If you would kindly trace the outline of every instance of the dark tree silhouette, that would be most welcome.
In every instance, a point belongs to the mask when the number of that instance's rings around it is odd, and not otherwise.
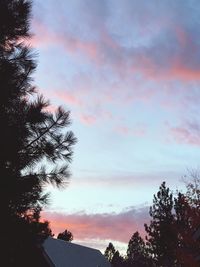
[[[63,232],[58,234],[57,239],[59,239],[70,242],[73,240],[73,234],[69,231],[67,229]]]
[[[128,266],[135,266],[140,267],[149,266],[148,264],[147,257],[147,253],[145,243],[141,236],[140,236],[139,232],[136,231],[132,236],[128,244],[127,255],[126,261]]]
[[[120,254],[118,250],[114,253],[111,263],[111,265],[114,267],[123,267],[124,265],[124,260],[122,256]]]
[[[150,209],[150,215],[152,219],[149,226],[145,223],[145,229],[148,235],[147,239],[150,253],[153,257],[156,266],[161,266],[166,267],[175,266],[176,260],[177,235],[174,225],[174,216],[172,212],[174,203],[173,202],[173,196],[170,192],[168,187],[167,189],[165,182],[163,182],[160,187],[158,193],[154,197],[153,201],[153,205]]]
[[[65,133],[64,128],[70,125],[69,112],[64,111],[60,106],[54,114],[47,111],[48,103],[42,96],[37,96],[35,88],[32,84],[32,80],[31,76],[36,66],[33,51],[26,44],[30,37],[29,28],[29,24],[31,5],[31,1],[25,0],[0,0],[0,7],[0,118],[1,127],[0,138],[0,195],[1,211],[2,217],[0,230],[1,239],[5,250],[2,254],[5,259],[5,266],[29,266],[34,265],[34,253],[30,254],[31,249],[36,243],[41,242],[47,236],[52,234],[48,226],[48,222],[43,223],[39,223],[41,207],[48,202],[48,194],[43,194],[45,185],[50,183],[57,186],[62,186],[69,175],[68,170],[68,164],[71,160],[72,156],[72,146],[76,141],[76,139],[71,131]],[[45,162],[50,162],[49,166],[45,168]],[[33,259],[28,265],[26,261],[28,259]]]
[[[173,199],[173,195],[166,186],[165,183],[162,184],[159,191],[155,197],[154,195],[153,205],[150,210],[150,214],[152,219],[150,226],[145,225],[146,230],[148,235],[147,240],[148,240],[149,252],[151,255],[155,266],[195,267],[199,266],[200,262],[199,258],[200,240],[200,212],[199,181],[196,176],[195,179],[187,184],[187,190],[185,194],[177,192],[177,196]]]
[[[109,262],[110,262],[112,267],[123,267],[124,265],[124,260],[122,256],[120,255],[119,251],[115,249],[114,245],[110,242],[104,253],[105,256]]]
[[[116,251],[114,245],[110,242],[104,253],[105,256],[110,263],[112,263],[112,260],[114,256]]]
[[[166,186],[165,182],[162,183],[157,194],[154,196],[153,205],[150,209],[150,214],[151,218],[150,225],[145,224],[145,229],[147,233],[146,242],[141,238],[138,232],[134,233],[129,242],[126,257],[123,259],[115,249],[111,242],[105,251],[105,255],[113,267],[162,267],[196,267],[200,266],[200,198],[200,178],[198,173],[192,174],[192,181],[186,182],[186,193],[184,194],[178,191],[173,199],[173,195]]]
[[[195,196],[194,194],[195,200],[193,204],[189,198],[188,200],[187,196],[179,192],[177,198],[175,198],[175,204],[174,206],[176,214],[176,230],[178,234],[177,258],[179,264],[184,267],[195,267],[199,266],[199,260],[200,238],[200,211],[197,205]]]
[[[131,238],[128,244],[127,254],[125,258],[122,258],[110,242],[105,252],[105,255],[113,267],[184,267],[196,267],[200,266],[200,183],[200,177],[198,173],[192,173],[192,180],[186,183],[186,193],[177,192],[174,198],[168,187],[167,189],[165,182],[162,183],[157,194],[153,197],[153,204],[150,208],[150,214],[151,218],[150,225],[145,224],[145,229],[147,233],[146,242],[141,238],[138,232],[135,232]]]

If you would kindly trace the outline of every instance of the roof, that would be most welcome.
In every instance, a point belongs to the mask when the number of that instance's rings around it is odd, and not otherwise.
[[[45,255],[48,260],[50,264],[50,266],[61,267],[111,267],[110,263],[109,263],[99,250],[83,246],[69,242],[64,241],[59,239],[56,239],[49,237],[44,241],[43,245],[44,251],[46,255]]]

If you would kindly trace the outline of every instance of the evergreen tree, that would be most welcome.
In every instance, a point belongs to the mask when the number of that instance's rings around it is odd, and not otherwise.
[[[169,267],[176,266],[176,257],[177,237],[177,233],[174,226],[174,216],[172,212],[173,208],[173,197],[166,185],[163,181],[156,196],[154,194],[153,205],[150,209],[150,215],[152,219],[149,226],[145,223],[145,229],[148,235],[147,238],[148,243],[149,251],[152,256],[154,260],[155,266],[164,267]]]
[[[147,257],[145,243],[141,236],[140,236],[139,232],[136,231],[132,236],[128,244],[127,255],[127,260],[128,266],[135,266],[139,267],[148,266],[147,263]]]
[[[176,230],[178,234],[178,245],[176,253],[178,262],[181,267],[195,267],[199,266],[199,261],[198,263],[200,245],[199,232],[200,213],[198,208],[195,203],[191,204],[191,199],[188,199],[187,196],[179,192],[177,198],[175,198],[175,205],[174,205],[176,217]]]
[[[70,242],[73,240],[73,234],[69,231],[67,229],[63,232],[58,234],[57,239],[59,239]]]
[[[114,267],[123,267],[124,265],[124,260],[122,256],[120,254],[118,250],[114,253],[113,259],[112,257],[111,265]]]
[[[110,263],[112,263],[112,260],[114,256],[116,251],[115,248],[111,242],[110,242],[104,253],[105,256]]]
[[[48,201],[48,194],[43,193],[45,185],[49,183],[53,184],[57,186],[62,186],[64,182],[69,175],[68,170],[68,164],[71,160],[72,154],[72,146],[76,141],[72,132],[64,132],[63,129],[70,124],[69,116],[69,112],[65,112],[60,106],[54,114],[47,112],[48,102],[41,96],[36,96],[36,92],[32,82],[31,76],[36,66],[33,51],[25,44],[24,39],[28,40],[30,36],[29,29],[29,23],[31,6],[31,2],[27,0],[0,0],[0,84],[1,88],[0,93],[0,121],[1,125],[0,140],[0,198],[2,217],[0,231],[1,236],[4,246],[3,254],[6,266],[39,266],[34,260],[34,250],[37,246],[46,236],[52,235],[47,222],[43,223],[39,223],[41,207]],[[49,166],[54,166],[45,168],[44,163],[50,162]],[[64,165],[59,162],[65,161]],[[28,258],[30,261],[27,265]]]

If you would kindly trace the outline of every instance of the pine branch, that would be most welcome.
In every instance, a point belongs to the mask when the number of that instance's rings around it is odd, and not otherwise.
[[[43,136],[50,131],[51,128],[56,125],[58,121],[59,121],[63,114],[61,114],[56,120],[55,122],[50,125],[47,129],[36,138],[27,145],[24,149],[30,148],[29,147],[36,142]]]

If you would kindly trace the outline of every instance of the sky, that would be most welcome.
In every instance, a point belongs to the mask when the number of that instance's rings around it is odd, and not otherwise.
[[[148,211],[153,197],[162,181],[166,181],[168,186],[173,190],[183,187],[182,178],[189,170],[199,169],[200,149],[200,88],[200,1],[196,0],[154,0],[150,1],[124,0],[56,0],[34,0],[31,27],[33,35],[31,43],[38,55],[38,66],[34,78],[38,91],[51,101],[50,109],[54,111],[59,104],[71,112],[72,124],[70,128],[79,140],[74,149],[73,163],[70,165],[71,177],[66,188],[61,190],[51,187],[47,189],[52,192],[50,205],[44,209],[43,217],[51,222],[51,226],[55,235],[67,228],[74,234],[74,242],[104,250],[110,241],[119,249],[125,251],[127,243],[133,233],[137,230],[144,236],[144,223],[149,221]]]

